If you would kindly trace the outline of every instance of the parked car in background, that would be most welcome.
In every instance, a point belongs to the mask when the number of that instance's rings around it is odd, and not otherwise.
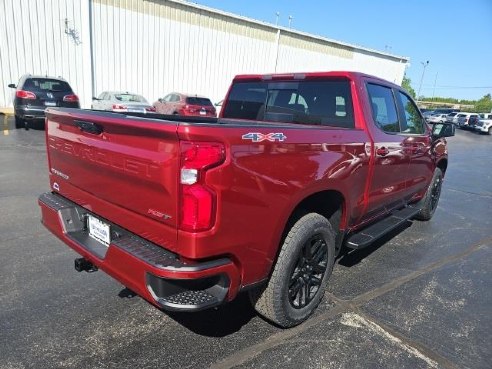
[[[476,115],[471,115],[468,120],[468,128],[474,130],[480,118],[478,114]]]
[[[217,117],[216,110],[209,98],[196,95],[185,94],[173,92],[160,99],[153,104],[157,113],[170,115],[193,116]]]
[[[92,104],[91,108],[94,110],[104,110],[116,112],[131,112],[140,113],[155,112],[155,108],[142,96],[134,93],[117,91],[104,91],[97,97],[92,97]]]
[[[480,120],[481,119],[492,119],[492,113],[479,113]]]
[[[439,108],[434,110],[434,114],[448,114],[453,112],[457,112],[461,111],[459,109],[449,108]]]
[[[434,111],[433,110],[429,110],[427,111],[422,114],[425,120],[428,121],[428,120],[434,113]]]
[[[447,118],[447,114],[432,114],[427,120],[427,122],[432,124],[437,123],[441,123],[446,122]]]
[[[460,113],[458,112],[453,112],[446,115],[446,122],[451,123],[453,123],[453,118],[458,114]]]
[[[490,135],[492,135],[492,114],[490,114],[489,117],[489,119],[479,119],[477,123],[474,128],[476,132],[487,133]]]
[[[453,117],[452,122],[453,124],[458,125],[460,117],[461,118],[466,117],[466,114],[468,113],[461,113],[461,112],[457,114]]]
[[[71,87],[67,81],[60,77],[36,76],[28,74],[21,77],[17,85],[9,83],[8,87],[16,89],[14,103],[15,124],[16,128],[28,128],[33,125],[36,121],[42,124],[45,117],[45,111],[46,107],[63,107],[80,108],[79,98],[73,91]]]
[[[476,113],[459,113],[460,117],[458,119],[458,127],[466,129],[475,125],[479,118],[478,114]]]

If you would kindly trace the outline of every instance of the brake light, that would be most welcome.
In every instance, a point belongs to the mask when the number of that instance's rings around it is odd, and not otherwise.
[[[78,102],[79,100],[78,96],[74,94],[68,94],[70,95],[66,95],[63,97],[63,101],[68,102]]]
[[[149,112],[156,112],[156,108],[154,107],[146,107],[145,110]]]
[[[35,99],[37,98],[35,94],[29,91],[21,90],[17,90],[16,93],[16,97],[23,99]]]
[[[126,106],[118,104],[113,104],[112,107],[113,110],[126,110],[127,108]]]
[[[205,183],[205,177],[206,171],[223,163],[225,159],[225,148],[223,144],[212,142],[195,142],[183,141],[180,143],[181,153],[181,170],[180,174],[181,198],[180,229],[194,232],[207,230],[211,228],[215,221],[215,216],[217,199],[215,191]]]

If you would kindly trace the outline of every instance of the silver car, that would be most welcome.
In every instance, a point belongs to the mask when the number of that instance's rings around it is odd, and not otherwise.
[[[100,94],[99,97],[93,97],[91,108],[95,110],[104,110],[118,112],[129,112],[142,113],[155,112],[155,108],[142,96],[134,93],[117,91],[105,91]]]

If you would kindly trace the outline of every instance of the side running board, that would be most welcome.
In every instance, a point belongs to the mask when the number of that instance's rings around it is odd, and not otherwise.
[[[420,209],[410,206],[394,212],[387,217],[349,236],[346,242],[346,247],[353,249],[361,249],[367,247],[376,240],[389,233],[403,224],[419,213]]]

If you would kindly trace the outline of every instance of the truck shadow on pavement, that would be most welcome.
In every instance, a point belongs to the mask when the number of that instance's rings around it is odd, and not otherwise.
[[[241,293],[231,302],[215,308],[197,312],[174,312],[161,310],[163,314],[167,315],[176,322],[193,332],[200,335],[210,337],[224,337],[232,334],[238,331],[252,319],[257,314],[252,306],[246,293]],[[128,288],[123,288],[117,295],[121,298],[132,298],[139,296]]]
[[[170,317],[178,323],[193,332],[200,335],[210,337],[224,337],[232,334],[238,331],[254,317],[256,316],[256,312],[251,305],[247,293],[242,293],[231,302],[218,307],[198,312],[187,313],[185,312],[164,312]]]

